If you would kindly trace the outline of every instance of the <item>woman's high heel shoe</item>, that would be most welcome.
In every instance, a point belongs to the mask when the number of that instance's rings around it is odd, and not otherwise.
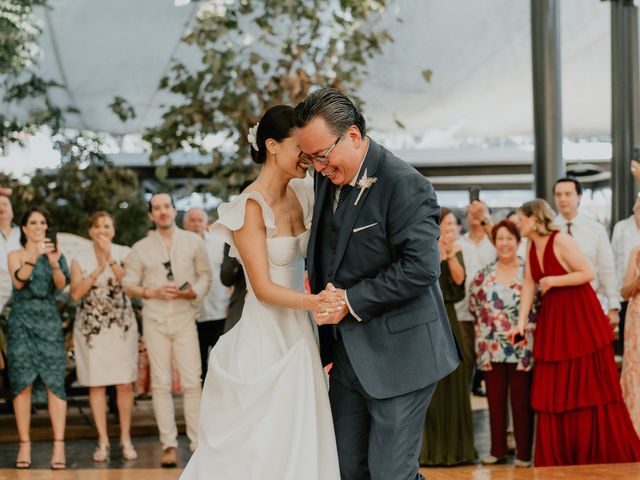
[[[53,470],[62,470],[66,469],[66,461],[54,461],[54,454],[52,454],[52,460],[51,458],[50,468]],[[64,455],[64,440],[58,440],[54,439],[53,442],[54,444],[58,443],[62,443],[63,453]]]
[[[18,455],[18,456],[16,460],[15,467],[17,469],[29,469],[31,466],[31,462],[30,458],[31,456],[29,453],[29,460],[21,460],[20,457],[20,452],[19,450]],[[20,440],[20,446],[27,445],[30,447],[31,442],[29,441],[24,441]]]

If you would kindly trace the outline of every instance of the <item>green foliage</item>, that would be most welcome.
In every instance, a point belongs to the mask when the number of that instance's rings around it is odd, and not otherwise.
[[[114,215],[116,226],[116,243],[130,245],[145,236],[149,226],[146,203],[140,191],[136,174],[131,170],[111,165],[100,151],[100,139],[94,135],[77,133],[67,137],[60,135],[55,136],[56,148],[61,152],[63,161],[59,169],[53,170],[37,170],[26,185],[4,175],[0,175],[0,185],[8,186],[13,189],[12,199],[16,222],[25,210],[33,205],[43,206],[49,211],[59,231],[77,234],[87,237],[90,214],[98,210],[105,210]]]
[[[128,102],[122,97],[116,96],[113,102],[109,106],[112,110],[118,117],[121,121],[125,122],[129,120],[134,119],[136,116],[135,110],[132,105]]]
[[[28,135],[34,133],[45,124],[55,133],[62,127],[63,114],[73,110],[69,108],[63,109],[53,104],[48,95],[49,89],[58,86],[55,82],[41,78],[34,71],[40,52],[37,42],[42,29],[33,12],[34,7],[42,6],[46,8],[47,0],[0,0],[0,105],[15,107],[26,100],[17,110],[22,112],[19,116],[9,114],[3,109],[0,113],[0,155],[4,155],[7,145],[13,142],[20,142]],[[25,105],[29,105],[27,113]]]
[[[392,40],[388,33],[371,27],[374,16],[384,10],[386,0],[244,0],[236,1],[202,0],[194,26],[183,38],[184,43],[198,48],[201,53],[201,65],[196,70],[178,62],[173,65],[168,76],[161,80],[160,87],[184,98],[182,103],[167,109],[160,125],[147,131],[144,137],[150,144],[152,161],[185,147],[211,156],[210,172],[212,176],[211,191],[222,196],[255,174],[249,155],[249,147],[246,137],[249,128],[255,124],[266,109],[276,104],[295,104],[304,98],[312,88],[327,86],[338,88],[357,99],[357,92],[369,59],[380,52],[384,43]],[[227,153],[208,153],[202,142],[208,135],[222,133],[229,144],[236,146]]]

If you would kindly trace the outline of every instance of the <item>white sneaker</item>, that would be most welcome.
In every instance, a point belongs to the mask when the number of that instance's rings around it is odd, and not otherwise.
[[[531,468],[532,466],[532,462],[530,461],[525,461],[517,459],[515,459],[514,463],[515,467],[522,468]]]
[[[481,463],[485,465],[503,464],[507,462],[507,457],[498,458],[492,455],[489,455],[482,459]]]
[[[94,462],[105,462],[109,459],[110,453],[110,448],[109,444],[98,444],[92,456]]]

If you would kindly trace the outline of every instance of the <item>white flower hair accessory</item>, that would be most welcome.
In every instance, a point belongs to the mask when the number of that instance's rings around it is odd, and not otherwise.
[[[259,151],[259,149],[257,143],[257,132],[259,124],[260,123],[256,123],[254,126],[249,129],[247,137],[248,142],[249,142],[254,150]]]

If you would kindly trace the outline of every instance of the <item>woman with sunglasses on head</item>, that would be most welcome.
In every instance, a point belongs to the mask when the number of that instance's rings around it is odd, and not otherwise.
[[[23,247],[8,254],[8,264],[13,283],[12,306],[8,321],[8,369],[20,446],[16,462],[16,468],[22,469],[31,467],[31,452],[30,431],[32,388],[45,384],[53,433],[53,450],[50,465],[52,469],[66,469],[64,442],[67,402],[64,382],[65,378],[66,359],[61,319],[56,300],[57,294],[69,283],[69,273],[66,261],[56,243],[49,214],[43,209],[33,206],[22,217],[20,224],[21,234],[20,243]]]
[[[133,404],[133,383],[137,375],[138,345],[138,330],[132,306],[121,285],[125,270],[124,260],[129,253],[129,248],[112,244],[115,231],[113,217],[104,210],[93,214],[90,220],[89,235],[92,241],[91,245],[75,257],[71,264],[71,297],[80,301],[74,325],[74,346],[79,384],[89,386],[89,400],[98,435],[98,445],[92,457],[95,462],[103,462],[109,459],[110,450],[106,419],[107,407],[105,386],[116,385],[118,410],[120,419],[120,442],[124,461],[137,459],[137,454],[131,442],[130,429]]]

